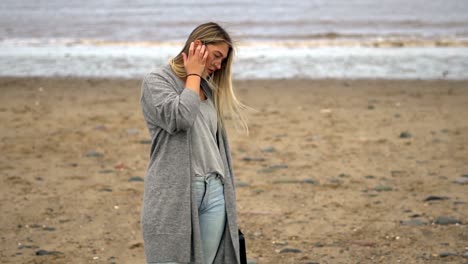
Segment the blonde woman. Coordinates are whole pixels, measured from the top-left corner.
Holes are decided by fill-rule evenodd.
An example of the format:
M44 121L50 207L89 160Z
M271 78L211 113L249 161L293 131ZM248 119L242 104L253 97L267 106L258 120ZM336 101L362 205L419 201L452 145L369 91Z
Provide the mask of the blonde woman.
M145 181L144 198L142 212L142 229L147 263L240 263L235 191L230 152L225 126L225 118L228 116L246 129L241 113L243 105L237 100L233 91L231 79L231 66L234 53L232 41L227 32L216 23L206 23L195 28L188 38L181 52L165 66L147 75L143 80L141 102L143 114L152 139L151 154Z

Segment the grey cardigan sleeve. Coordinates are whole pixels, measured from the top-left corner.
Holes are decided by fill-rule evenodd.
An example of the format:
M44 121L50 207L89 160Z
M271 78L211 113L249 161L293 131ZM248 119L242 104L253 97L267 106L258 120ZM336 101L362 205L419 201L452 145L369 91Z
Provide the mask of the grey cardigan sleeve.
M193 125L200 108L200 99L198 94L192 90L184 88L180 94L178 94L175 85L160 75L154 74L150 74L144 78L142 85L142 89L141 104L143 109L143 113L148 123L162 128L171 134L187 130Z

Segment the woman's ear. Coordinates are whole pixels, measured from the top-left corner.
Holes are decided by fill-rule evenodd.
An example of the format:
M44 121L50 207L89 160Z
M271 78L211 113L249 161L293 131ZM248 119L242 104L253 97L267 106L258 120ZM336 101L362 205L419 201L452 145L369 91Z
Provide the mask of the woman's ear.
M194 41L195 46L202 45L202 41L201 41L198 39Z

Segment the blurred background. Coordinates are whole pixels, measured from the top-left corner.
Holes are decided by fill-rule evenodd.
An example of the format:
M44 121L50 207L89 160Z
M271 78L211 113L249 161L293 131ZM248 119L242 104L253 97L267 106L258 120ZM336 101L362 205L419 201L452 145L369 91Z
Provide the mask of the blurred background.
M387 0L381 1L367 0L289 1L285 0L231 1L152 1L148 0L130 1L49 0L45 1L1 0L0 5L0 76L63 76L140 78L153 68L165 64L168 59L179 52L186 38L196 25L209 21L217 22L226 27L237 42L238 50L234 78L240 79L298 78L305 79L328 78L449 79L468 79L468 6L465 0Z

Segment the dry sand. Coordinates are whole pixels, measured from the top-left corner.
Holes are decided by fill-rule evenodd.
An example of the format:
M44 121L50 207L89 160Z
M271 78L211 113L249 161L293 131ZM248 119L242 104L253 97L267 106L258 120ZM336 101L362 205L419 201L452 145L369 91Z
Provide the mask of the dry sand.
M247 237L249 259L262 263L459 263L468 262L462 255L468 253L468 81L347 81L335 80L303 81L237 81L240 99L258 111L250 113L250 136L230 131L230 139L237 182L238 209L240 225ZM0 83L0 156L0 209L0 263L145 263L139 221L144 182L128 180L133 177L144 177L149 154L148 135L139 106L140 80L1 78ZM462 224L434 224L440 216L452 217ZM40 250L57 251L55 255L36 256ZM423 201L431 195L445 198L441 200ZM457 256L440 257L440 253L453 253ZM401 139L401 132L408 132L410 137Z

